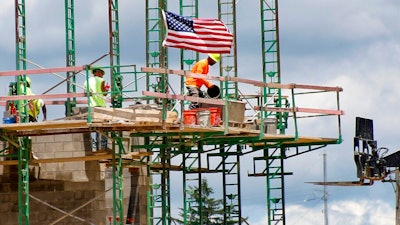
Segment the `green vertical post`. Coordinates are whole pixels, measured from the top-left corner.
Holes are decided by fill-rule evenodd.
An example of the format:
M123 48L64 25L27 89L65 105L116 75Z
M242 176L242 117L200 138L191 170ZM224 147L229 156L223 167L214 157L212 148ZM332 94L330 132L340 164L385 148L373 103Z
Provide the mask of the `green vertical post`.
M121 155L125 152L123 147L122 140L122 136L119 136L119 132L112 132L112 140L113 138L112 147L112 164L113 194L113 225L121 225L125 223L124 216L123 211L124 213L123 206L123 172L122 159Z
M167 0L146 0L146 66L154 68L168 68L167 53L167 49L162 46L162 42L166 34L162 15L162 11L167 9ZM167 84L168 78L168 74L164 77L157 73L149 73L146 77L146 91L153 91L165 93L168 87L167 85L162 86L161 83ZM159 105L164 104L168 100L161 100L156 98L154 102ZM167 108L163 108L164 111ZM150 101L148 99L148 104Z
M261 31L263 75L263 82L268 83L281 83L280 64L279 30L278 9L278 0L260 0L261 20ZM265 104L275 107L281 107L283 102L286 100L282 98L281 88L269 88L265 87L264 96L260 96L264 99ZM281 112L273 113L269 112L265 112L265 119L269 116L275 116L277 120L277 127L281 134L285 133L285 123L283 115ZM271 101L267 100L271 97Z
M165 29L162 15L162 11L167 9L167 0L146 0L146 22L145 26L146 30L146 66L154 68L168 68L167 51L162 45L165 35ZM150 171L149 175L150 187L152 188L148 205L149 217L149 224L160 224L164 225L170 223L170 218L165 218L170 215L169 200L169 170L165 166L159 171ZM165 93L168 87L168 74L148 73L146 77L146 90ZM156 163L162 163L169 160L169 156L165 155L169 153L168 149L156 149L150 146L151 151L155 153L156 159L150 159ZM166 111L168 108L167 100L163 99L161 100L156 98L153 102L163 107L162 108L162 114L165 119ZM150 99L146 102L150 104ZM158 190L162 193L157 194Z
M120 43L119 39L120 35L119 28L119 15L118 4L119 6L118 0L109 0L108 5L109 3L109 32L110 54L111 86L111 90L112 106L115 108L121 108L123 99L123 89L122 78L120 68Z
M285 148L281 147L276 147L278 148L272 149L268 148L264 149L264 158L266 162L266 175L267 201L268 221L268 225L274 224L275 225L284 225L286 220L285 217L285 212L284 205L285 201L284 190L284 170L283 166L284 160L284 154Z
M26 44L26 19L25 0L15 0L15 13L16 43L16 70L26 70L27 68L26 57L27 53ZM19 100L15 101L17 109L19 113L19 122L28 122L28 116L26 108L27 102L26 100ZM25 74L20 76L16 76L17 90L17 95L26 95L26 78Z
M29 162L30 140L26 137L19 138L20 146L18 149L18 208L19 212L18 223L20 225L24 225L22 224L29 225Z
M260 0L261 28L261 33L263 80L264 83L281 83L280 68L279 28L278 15L278 0ZM266 159L266 167L267 175L266 179L267 191L267 199L268 225L275 224L285 224L284 204L285 200L283 190L284 192L283 181L284 177L283 164L283 157L282 152L278 149L268 149L264 149L264 156ZM271 105L275 107L281 107L283 100L280 88L269 88L265 86L261 91L261 107ZM281 134L285 133L284 119L281 112L274 113L261 110L261 124L260 129L262 129L261 134L264 134L264 118L271 116L277 118L277 127Z
M198 16L198 0L181 0L179 1L180 11L180 15L191 18L197 18ZM194 63L198 61L199 59L199 53L191 50L181 49L180 52L181 52L180 57L181 55L180 66L181 70L190 70ZM185 76L181 76L181 93L184 94L186 90L185 85ZM183 111L185 107L185 102L181 101L181 116L183 119Z
M18 159L18 223L20 225L24 224L29 225L29 152L29 139L26 137L19 138ZM16 39L16 70L26 70L27 67L26 62L26 25L25 4L25 0L15 0L15 17ZM21 101L17 100L16 103L19 114L19 122L28 122L28 116L26 108L27 101L23 100ZM18 95L26 95L26 75L16 76L17 92Z
M233 35L233 39L231 52L228 54L222 54L221 59L219 64L220 76L228 76L237 77L238 73L237 66L237 57L236 34L236 0L218 0L218 16L220 20L222 20L232 33ZM238 86L237 82L230 81L226 82L221 82L222 88L220 89L226 91L221 93L224 94L229 98L232 99L238 99Z
M65 22L66 44L66 66L68 67L76 65L76 61L75 56L76 53L75 48L75 29L74 6L74 0L65 0ZM69 71L66 73L67 85L67 93L76 93L76 73L73 71ZM72 116L72 108L76 106L76 98L67 98L66 105L66 116Z

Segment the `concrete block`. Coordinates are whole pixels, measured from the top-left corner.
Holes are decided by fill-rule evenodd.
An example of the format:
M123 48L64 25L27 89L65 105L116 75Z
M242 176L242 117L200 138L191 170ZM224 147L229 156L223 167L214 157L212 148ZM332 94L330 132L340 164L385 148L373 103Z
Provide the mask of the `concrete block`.
M68 191L82 192L83 190L87 190L89 185L91 188L92 183L90 182L77 182L65 181L64 184L65 190Z
M54 158L68 158L73 156L73 153L71 152L62 151L58 151L54 153Z
M8 202L0 204L0 213L2 214L7 213L11 210L10 209L14 204L10 202L6 203Z
M32 151L35 152L42 152L46 151L45 147L45 143L36 142L32 142Z
M63 169L63 163L42 163L44 164L40 164L41 170L41 172L51 172L62 171Z
M73 141L72 134L64 134L60 135L54 135L54 142L71 142Z
M72 151L72 156L75 157L82 157L87 155L85 151L74 151L73 153Z
M72 181L75 182L80 182L89 181L88 176L87 178L86 173L83 169L83 171L72 171Z
M67 152L76 151L81 151L83 150L83 146L81 142L74 142L70 141L72 142L65 142L63 143L64 151L69 151Z
M85 171L85 166L84 162L65 162L64 165L64 171L71 171L78 172L76 171L83 172Z
M31 137L32 141L32 143L50 143L54 142L54 139L55 135L47 135L45 136L37 136Z
M51 142L53 143L45 143L45 146L43 150L41 151L52 152L59 152L64 150L63 145L63 143L59 142L55 142L57 143Z
M47 213L38 213L37 216L37 221L41 222L45 222L45 221L49 220L49 214Z
M38 159L46 159L55 158L55 154L51 152L36 152L34 151L36 157L38 157Z
M83 192L84 194L84 198L87 199L91 199L95 197L95 193L94 191L85 189Z
M64 180L62 181L71 180L72 178L72 173L70 172L61 172L59 171L55 173L55 180Z
M3 193L8 193L12 191L11 183L1 183L0 186L0 192Z
M5 214L3 214L1 219L2 223L9 225L18 225L18 219L15 218L18 218L18 214L14 215L9 213L10 214L3 215Z
M56 172L54 171L41 171L39 177L40 179L44 179L55 180L56 178L56 174L55 176Z
M72 141L77 142L83 142L84 140L84 135L80 133L76 133L78 134L71 134L72 136Z

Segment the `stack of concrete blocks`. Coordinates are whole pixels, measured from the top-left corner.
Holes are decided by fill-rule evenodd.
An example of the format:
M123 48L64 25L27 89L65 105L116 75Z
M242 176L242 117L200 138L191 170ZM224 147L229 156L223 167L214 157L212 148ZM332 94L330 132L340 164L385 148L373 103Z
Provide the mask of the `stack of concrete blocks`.
M97 161L77 161L75 162L65 162L43 163L31 166L30 185L30 221L30 225L55 224L59 225L66 224L70 225L91 224L102 225L109 224L109 218L113 217L112 168L107 168L104 163ZM77 133L75 134L49 135L31 137L33 157L40 159L66 158L73 157L81 157L94 154L91 151L90 133ZM146 202L147 178L145 166L140 170L145 174L137 174L138 170L131 174L128 169L123 169L123 194L124 198L123 203L124 214L126 216L130 199L136 200L133 213L135 224L147 224ZM0 166L0 204L1 224L18 225L18 185L17 166ZM65 215L71 212L74 217Z

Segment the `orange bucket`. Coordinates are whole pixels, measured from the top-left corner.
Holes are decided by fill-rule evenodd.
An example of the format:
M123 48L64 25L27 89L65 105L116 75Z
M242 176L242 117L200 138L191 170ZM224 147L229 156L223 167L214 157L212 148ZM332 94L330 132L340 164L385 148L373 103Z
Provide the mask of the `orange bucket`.
M196 125L197 119L196 115L196 111L194 110L184 110L183 114L184 120L184 124L187 125Z
M221 112L220 108L214 107L213 108L209 108L210 112L210 122L211 126L219 126L221 122Z

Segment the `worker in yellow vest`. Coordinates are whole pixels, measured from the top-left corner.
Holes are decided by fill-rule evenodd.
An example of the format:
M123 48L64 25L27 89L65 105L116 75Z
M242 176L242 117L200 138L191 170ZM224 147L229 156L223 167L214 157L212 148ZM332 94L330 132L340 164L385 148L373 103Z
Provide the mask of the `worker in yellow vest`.
M44 112L43 113L43 121L46 121L47 119L47 111L46 106L43 100L41 99L30 99L32 100L28 100L28 108L29 122L38 122L39 118L40 111ZM26 77L26 95L34 95L34 94L31 90L31 81L29 77Z
M43 100L41 99L33 99L28 102L29 109L28 110L29 118L29 122L37 122L39 118L40 111L44 112L43 113L43 121L46 121L47 119L47 111L46 106Z
M105 81L103 77L106 72L100 67L96 66L91 69L93 76L94 77L90 77L84 84L84 88L87 93L88 90L90 94L89 99L89 107L106 107L106 102L105 97L109 93L107 93L110 87ZM95 152L102 151L107 149L107 138L104 136L96 132L91 133L92 143L92 151ZM100 140L100 146L98 145Z
M93 77L88 78L88 83L85 81L84 87L85 91L89 91L90 95L89 100L90 101L89 105L92 107L106 107L106 102L105 97L110 87L106 83L103 77L105 73L105 72L102 68L98 67L93 67L91 71L92 71Z

